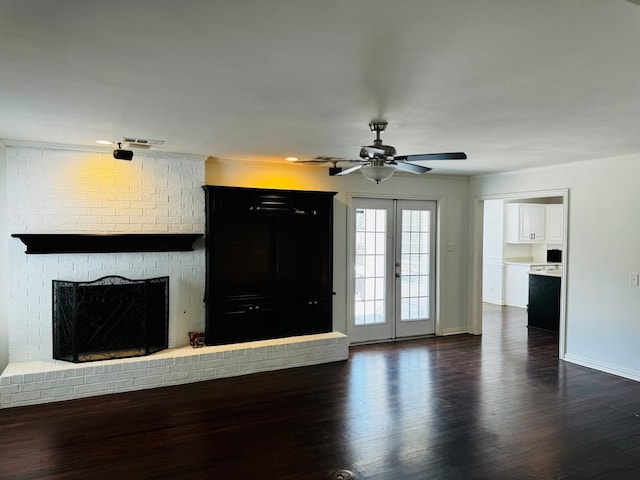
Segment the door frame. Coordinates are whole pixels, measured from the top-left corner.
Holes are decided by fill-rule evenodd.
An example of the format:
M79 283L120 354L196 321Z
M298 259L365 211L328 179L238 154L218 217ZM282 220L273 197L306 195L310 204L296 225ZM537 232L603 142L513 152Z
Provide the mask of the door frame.
M441 195L402 195L383 193L375 193L347 192L346 197L347 217L346 234L346 260L347 264L346 277L346 298L347 302L346 319L346 325L347 335L351 338L353 327L354 306L351 300L355 295L353 278L355 274L350 270L355 261L353 249L351 247L355 240L353 227L355 220L353 206L353 198L392 200L413 200L434 201L436 205L436 220L435 251L435 276L434 295L435 306L434 313L435 333L436 337L442 335L440 328L440 306L441 252L441 212L446 199ZM380 342L401 341L412 337L383 340Z
M469 241L470 249L469 267L470 265L468 314L470 334L482 335L483 311L482 305L483 293L483 258L484 216L484 200L516 200L522 198L563 197L563 226L564 232L562 246L562 265L560 305L559 345L558 358L564 359L566 350L566 319L568 270L570 253L568 249L569 229L569 212L570 192L568 188L551 190L511 192L500 194L481 195L470 199L470 216L471 220Z

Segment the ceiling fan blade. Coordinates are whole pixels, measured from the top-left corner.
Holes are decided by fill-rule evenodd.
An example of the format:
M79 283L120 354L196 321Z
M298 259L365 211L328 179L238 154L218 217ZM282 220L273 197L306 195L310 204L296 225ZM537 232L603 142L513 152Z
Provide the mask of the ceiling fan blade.
M427 173L433 169L427 167L416 165L409 164L404 162L398 162L393 164L396 168L398 170L411 173L418 174Z
M302 159L288 160L292 163L301 164L318 164L327 163L342 162L346 160L342 157L324 156L317 156L310 159Z
M342 171L336 174L336 176L343 176L358 170L365 164L361 164L359 165L358 165Z
M399 156L394 157L395 160L402 160L410 162L422 161L433 160L463 160L468 158L464 152L451 152L449 153L444 153L422 154L413 155Z
M360 163L364 160L346 159L342 157L322 156L318 156L310 159L303 159L289 160L290 163L297 164L317 164L315 165L330 163L334 164L355 163Z

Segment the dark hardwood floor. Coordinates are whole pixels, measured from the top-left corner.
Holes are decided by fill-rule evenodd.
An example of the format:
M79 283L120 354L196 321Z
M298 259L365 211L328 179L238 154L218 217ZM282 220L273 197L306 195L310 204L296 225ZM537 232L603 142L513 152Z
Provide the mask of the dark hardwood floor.
M348 469L359 479L640 479L640 383L558 361L556 335L527 328L523 309L486 306L484 336L463 335L354 347L348 362L292 369L167 388L28 407L0 410L0 478L97 479L175 478L184 479L333 479L337 470Z

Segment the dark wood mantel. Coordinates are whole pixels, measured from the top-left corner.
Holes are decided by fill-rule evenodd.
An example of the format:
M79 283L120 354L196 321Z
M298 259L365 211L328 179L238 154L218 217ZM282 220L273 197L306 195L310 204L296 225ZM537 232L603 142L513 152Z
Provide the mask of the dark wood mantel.
M30 254L90 253L140 252L187 251L192 251L194 242L204 235L199 233L172 233L166 234L151 233L147 234L11 234L15 238L19 238L27 247L25 253Z

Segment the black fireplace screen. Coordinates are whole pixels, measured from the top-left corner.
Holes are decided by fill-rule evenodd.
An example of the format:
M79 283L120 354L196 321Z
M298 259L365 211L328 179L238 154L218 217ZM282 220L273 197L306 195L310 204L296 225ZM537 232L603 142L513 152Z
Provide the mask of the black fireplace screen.
M163 277L139 280L133 280L118 276L108 276L89 282L53 281L53 359L75 362L82 362L147 355L168 348L169 282L169 277Z

